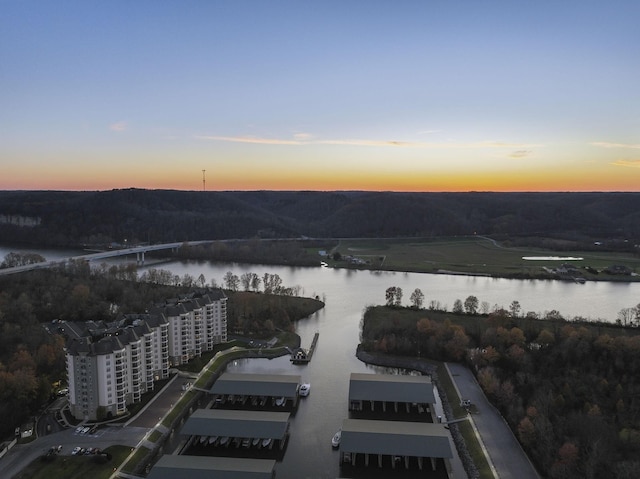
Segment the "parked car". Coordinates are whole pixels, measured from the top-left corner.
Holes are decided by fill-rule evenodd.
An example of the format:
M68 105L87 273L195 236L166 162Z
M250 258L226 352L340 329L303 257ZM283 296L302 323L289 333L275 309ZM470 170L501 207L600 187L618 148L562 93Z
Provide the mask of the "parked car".
M71 453L72 455L76 455L80 454L80 452L82 448L78 446L75 446Z

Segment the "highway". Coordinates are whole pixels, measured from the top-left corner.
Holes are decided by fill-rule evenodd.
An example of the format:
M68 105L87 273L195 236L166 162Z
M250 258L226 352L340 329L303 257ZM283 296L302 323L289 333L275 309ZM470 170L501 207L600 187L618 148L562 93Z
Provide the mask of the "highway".
M93 261L122 256L135 255L144 258L144 254L152 251L171 250L180 248L184 245L193 246L212 243L221 240L199 240L201 241L179 242L139 246L105 251L74 256L53 261L48 261L26 265L0 269L0 275L8 275L15 274L62 265L74 261Z

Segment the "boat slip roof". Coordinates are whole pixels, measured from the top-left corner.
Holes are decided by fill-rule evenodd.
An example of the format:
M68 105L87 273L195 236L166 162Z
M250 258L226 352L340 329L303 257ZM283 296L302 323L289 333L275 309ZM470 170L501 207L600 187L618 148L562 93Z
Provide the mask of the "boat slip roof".
M245 374L223 373L215 382L210 390L211 394L225 394L250 396L295 397L297 393L297 389L302 377L298 375L280 375L258 374Z
M283 439L287 431L290 412L274 412L239 410L205 409L198 409L189 417L182 428L181 434L186 435L239 437L262 438Z
M396 421L364 420L358 419L343 419L340 449L343 452L379 454L421 457L446 458L453 457L448 433L443 424L419 423Z
M399 375L365 374L367 373L352 373L350 378L349 395L349 400L365 400L399 402L412 403L427 403L432 404L436 402L433 386L428 376Z
M191 479L272 479L276 460L244 458L172 455L163 455L151 470L148 479L172 479L184 477Z

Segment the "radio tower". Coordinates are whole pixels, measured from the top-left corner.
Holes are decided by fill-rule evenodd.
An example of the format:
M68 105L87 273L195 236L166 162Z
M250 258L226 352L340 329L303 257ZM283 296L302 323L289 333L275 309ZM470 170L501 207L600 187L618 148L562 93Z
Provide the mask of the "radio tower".
M206 184L205 186L206 181L205 176L205 171L207 171L203 169L202 172L203 178L202 176L203 190L204 192L206 189Z

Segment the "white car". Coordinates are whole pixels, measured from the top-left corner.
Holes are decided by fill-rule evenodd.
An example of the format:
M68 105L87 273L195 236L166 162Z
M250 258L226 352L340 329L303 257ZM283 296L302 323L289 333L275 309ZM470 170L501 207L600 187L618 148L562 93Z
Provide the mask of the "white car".
M78 455L81 450L81 447L79 446L75 446L71 453L73 455Z

